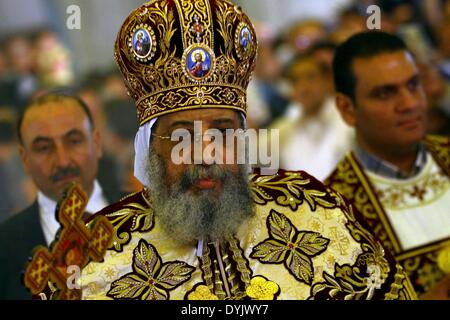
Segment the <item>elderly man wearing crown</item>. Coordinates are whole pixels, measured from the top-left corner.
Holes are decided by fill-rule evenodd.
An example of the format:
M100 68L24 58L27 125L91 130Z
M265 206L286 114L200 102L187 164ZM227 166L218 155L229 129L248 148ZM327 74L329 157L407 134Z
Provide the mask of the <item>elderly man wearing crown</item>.
M113 240L102 262L91 262L82 270L80 283L84 299L355 299L414 299L415 294L401 267L358 221L357 212L340 197L307 173L280 171L273 175L261 175L259 171L249 172L247 164L212 163L203 158L193 164L173 162L173 151L175 143L170 138L175 129L194 130L194 121L201 121L203 132L212 128L221 130L245 128L246 90L255 62L257 45L255 31L249 19L240 8L225 0L154 0L142 5L127 18L118 34L115 49L115 58L131 95L136 102L140 127L135 140L135 175L145 186L143 191L129 196L96 214L108 218L114 228ZM190 72L200 55L206 66L201 73ZM142 32L149 46L137 48L137 36ZM243 47L242 30L250 32L247 45ZM237 152L234 147L224 146L218 153ZM203 146L208 143L201 134ZM198 157L194 151L188 157Z

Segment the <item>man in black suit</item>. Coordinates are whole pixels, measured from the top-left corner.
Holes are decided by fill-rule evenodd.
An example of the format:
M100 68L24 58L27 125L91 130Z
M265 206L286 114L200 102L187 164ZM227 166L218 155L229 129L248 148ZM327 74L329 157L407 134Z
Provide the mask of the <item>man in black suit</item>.
M32 178L38 189L37 199L30 207L15 215L0 226L0 299L30 299L31 295L22 284L22 276L27 260L32 254L32 250L38 245L50 245L54 238L59 227L55 217L56 204L69 184L73 181L79 182L89 196L89 200L86 211L95 213L110 203L119 200L120 194L101 187L97 180L98 162L102 154L101 147L100 134L95 128L90 111L82 101L75 96L51 93L40 97L27 106L20 117L18 125L18 132L20 144L19 149L21 159L25 169Z

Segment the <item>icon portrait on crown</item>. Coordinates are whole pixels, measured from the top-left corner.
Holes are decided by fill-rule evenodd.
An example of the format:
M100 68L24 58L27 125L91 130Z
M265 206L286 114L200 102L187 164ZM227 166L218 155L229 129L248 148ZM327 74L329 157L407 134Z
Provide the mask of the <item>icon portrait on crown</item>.
M250 32L247 27L246 27L241 30L240 41L241 48L245 51L249 50L250 46L251 46L252 38Z
M156 41L155 36L152 30L146 25L139 25L133 29L133 31L129 41L129 46L132 52L135 56L137 60L144 62L149 61L153 56L156 50Z
M186 50L183 59L184 64L186 73L188 77L195 81L206 80L210 74L214 66L214 54L211 49L206 46L199 44L195 44Z
M249 27L246 23L241 22L236 29L235 42L236 51L238 56L241 60L245 60L249 58L253 54L255 46L254 41L254 37Z

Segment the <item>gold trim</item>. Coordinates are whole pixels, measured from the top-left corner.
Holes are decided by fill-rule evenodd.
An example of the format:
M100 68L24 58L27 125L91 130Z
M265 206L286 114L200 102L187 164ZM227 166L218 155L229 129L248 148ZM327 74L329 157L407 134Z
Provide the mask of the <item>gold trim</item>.
M203 244L203 255L199 259L201 263L202 275L205 282L210 291L214 293L215 292L214 287L213 277L212 270L212 262L209 256L210 252L209 248L206 243L205 241Z
M412 300L417 300L419 299L416 291L409 277L410 276L406 276L405 282L405 287L407 292L410 293L410 296ZM406 274L406 271L405 272Z
M411 283L409 278L404 271L402 266L398 263L396 266L396 273L394 276L394 281L391 285L391 290L384 296L386 300L408 299L413 300L417 300L418 298L414 288Z
M323 271L322 274L324 282L315 283L311 289L311 295L310 299L314 298L319 294L322 299L324 294L330 298L350 300L389 298L397 298L400 293L407 294L401 281L405 276L404 272L392 256L388 255L382 245L369 231L365 229L356 220L353 212L353 208L351 205L348 209L342 208L347 218L345 226L349 231L352 238L360 245L361 251L352 265L347 264L340 265L336 263L334 267L334 272ZM389 276L395 276L395 282L388 281Z
M450 237L443 240L442 240L438 243L433 242L432 244L428 244L415 248L403 253L396 256L399 262L400 261L415 257L417 257L424 254L433 252L443 248L450 245Z
M394 248L396 254L400 253L401 249L399 242L393 231L388 219L383 209L376 198L370 185L362 171L360 169L356 161L352 152L349 152L346 156L349 161L359 180L362 186L366 192L370 202L371 202L377 212L378 212L378 216L385 230L389 237Z
M198 84L192 83L193 84L179 85L155 91L150 94L146 95L142 97L137 100L136 104L140 104L141 103L145 100L150 98L153 96L161 93L173 91L174 89L187 88L198 88ZM222 83L204 82L205 83L201 83L201 87L215 87L219 86L225 88L232 88L237 90L241 92L244 97L246 93L240 86Z
M244 284L246 289L250 284L250 281L252 273L252 271L248 266L249 262L245 259L243 255L243 251L239 246L239 245L236 239L230 239L229 244L230 248L233 254L233 259L237 264L237 269L240 273L242 277L240 277Z
M450 139L447 137L435 135L427 135L424 140L427 149L429 150L438 166L443 170L446 175L450 178Z
M191 106L180 108L174 109L158 113L150 116L146 118L140 122L140 126L142 126L147 122L154 118L159 117L163 115L175 112L180 112L178 111L197 109L208 108L229 109L236 110L245 113L243 109L238 107L229 106L215 105L193 105L195 106Z

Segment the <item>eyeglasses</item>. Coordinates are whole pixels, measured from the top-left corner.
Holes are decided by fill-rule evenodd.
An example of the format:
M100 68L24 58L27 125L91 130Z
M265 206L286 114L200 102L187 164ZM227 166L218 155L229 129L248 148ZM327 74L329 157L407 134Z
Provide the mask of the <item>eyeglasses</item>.
M240 134L244 136L248 129L235 129L229 128L225 129L209 129L210 133L194 133L186 129L180 130L175 130L172 136L162 136L152 133L151 132L151 136L168 141L172 142L177 143L181 140L184 141L189 139L193 142L209 141L213 141L221 135L222 139L228 139L235 137L234 136L239 138ZM208 139L203 138L208 136Z

